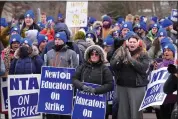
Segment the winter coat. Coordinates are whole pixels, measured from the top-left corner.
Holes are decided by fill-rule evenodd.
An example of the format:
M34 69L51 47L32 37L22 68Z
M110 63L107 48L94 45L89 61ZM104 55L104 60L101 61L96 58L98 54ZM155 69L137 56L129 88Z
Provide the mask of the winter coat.
M6 27L2 29L1 28L0 35L0 40L5 48L6 47L7 47L9 43L9 35L10 27Z
M34 30L35 29L39 31L39 33L41 29L40 28L36 23L34 23L28 28L30 29L26 29L25 27L25 23L24 26L23 26L21 31L21 35L24 39L25 37L25 32L29 30Z
M0 58L0 76L4 75L5 71L5 67L4 62L1 56Z
M121 53L121 49L123 46L119 48L118 48L113 55L110 62L111 64L111 66L114 71L116 79L118 85L122 86L131 87L143 87L147 85L148 83L147 76L146 72L149 65L150 60L149 59L147 52L141 50L135 54L134 54L130 60L127 60L127 59L124 54L124 60L120 60L117 55ZM125 60L128 63L124 63ZM136 58L132 58L135 56L136 56Z
M94 90L96 90L95 94L102 94L107 93L107 92L112 90L113 89L112 84L112 74L110 70L107 66L104 65L105 60L106 62L106 56L105 58L104 52L102 48L96 45L91 45L93 46L88 47L86 51L85 52L84 56L85 62L76 69L76 73L74 75L72 79L73 79L73 84L77 89L82 90L83 83L82 82L92 83L100 85L102 85ZM101 58L101 62L100 62L96 64L91 64L93 63L89 62L89 53L90 53L92 49L94 49L100 54Z
M46 64L47 66L62 67L66 67L75 68L79 65L79 61L78 60L77 55L74 51L70 49L66 46L64 46L61 50L57 52L53 49L52 49L49 51L48 51L46 55L47 55L47 61L44 61L48 64Z
M164 93L168 94L172 94L173 92L177 90L177 86L178 76L177 78L174 74L170 74L164 85L163 89Z
M41 72L41 68L43 64L43 60L42 59L38 54L38 50L36 46L32 46L33 51L32 52L30 55L24 58L23 59L19 57L19 51L21 50L17 49L14 55L15 59L13 59L13 61L11 62L10 71L9 69L9 74L33 74L31 73L36 74L40 74Z
M69 46L68 48L76 52L79 57L79 64L83 63L82 62L82 57L79 49L77 45L78 44L76 44L73 42L68 42L66 43L68 47ZM45 54L49 51L54 47L54 41L49 41L51 42L48 42L41 56L44 58L44 54Z
M178 45L178 40L177 36L178 34L176 33L170 32L172 31L167 31L168 37L170 37L173 41L173 42L177 47Z
M77 44L77 45L80 51L81 55L81 56L83 59L81 60L84 60L84 54L86 49L90 46L92 45L88 43L84 40L80 39L74 42Z
M4 60L5 67L6 71L5 76L6 78L9 72L11 61L14 59L14 55L15 51L13 51L10 47L9 45L8 47L3 50L1 54L2 59Z
M45 28L46 29L44 29L39 33L46 35L48 37L48 41L54 40L54 37L55 33L53 29L49 29L49 30Z
M4 49L4 47L1 40L0 42L0 54Z
M146 37L144 41L146 45L146 50L148 51L151 47L155 38L157 37L153 35L151 29L148 34L147 33Z

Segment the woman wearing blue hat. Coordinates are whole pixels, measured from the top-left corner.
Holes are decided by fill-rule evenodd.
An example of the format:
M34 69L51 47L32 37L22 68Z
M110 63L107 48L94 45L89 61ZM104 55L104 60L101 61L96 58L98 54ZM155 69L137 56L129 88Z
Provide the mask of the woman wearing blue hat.
M43 65L43 61L41 57L37 54L39 53L37 47L32 45L32 43L30 39L26 38L24 38L21 43L22 46L18 49L16 51L14 55L14 57L15 57L11 63L9 73L10 74L39 74L41 73L41 66Z
M24 39L25 35L25 32L29 30L34 30L35 29L39 31L40 31L40 27L34 22L35 16L33 10L29 10L25 13L24 17L25 17L23 26L22 27L21 31L21 35Z

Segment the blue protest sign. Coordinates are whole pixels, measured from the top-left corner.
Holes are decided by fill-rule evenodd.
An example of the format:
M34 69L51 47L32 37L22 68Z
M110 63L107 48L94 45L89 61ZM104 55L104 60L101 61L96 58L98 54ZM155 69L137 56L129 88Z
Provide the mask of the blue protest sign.
M8 98L9 102L8 106L9 118L12 119L19 119L17 118L26 119L30 119L34 118L36 119L40 119L42 118L41 114L37 112L37 106L38 100L39 90L40 74L30 74L26 75L9 75L8 78Z
M77 91L76 96L74 107L74 109L72 115L72 119L105 119L106 103L106 94L95 95L90 93L88 93L81 91ZM96 87L99 85L86 83L84 84L92 87Z
M1 103L2 107L0 108L2 108L2 112L4 112L8 111L8 95L7 82L7 78L5 77L3 77L1 81Z
M75 72L75 69L71 68L64 68L46 67L42 67L41 83L40 88L39 100L38 107L38 112L42 112L46 113L64 115L70 115L72 110L73 96L73 92L72 79L71 81L72 76Z
M167 70L167 67L162 67L164 68L161 68L157 70L152 71L150 75L148 76L149 78L149 83L147 87L147 90L144 97L139 110L142 110L150 106L161 105L162 105L167 95L163 92L163 88L164 84L168 78L169 74Z

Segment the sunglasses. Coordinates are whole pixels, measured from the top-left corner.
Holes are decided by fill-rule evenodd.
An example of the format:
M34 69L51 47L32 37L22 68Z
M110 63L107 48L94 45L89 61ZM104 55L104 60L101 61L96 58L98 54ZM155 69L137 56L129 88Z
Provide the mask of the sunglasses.
M91 53L91 56L99 56L99 54L97 53Z

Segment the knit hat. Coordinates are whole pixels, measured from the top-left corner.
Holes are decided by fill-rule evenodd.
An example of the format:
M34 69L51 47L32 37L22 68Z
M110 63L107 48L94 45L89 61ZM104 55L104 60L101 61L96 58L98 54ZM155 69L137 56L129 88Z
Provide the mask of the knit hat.
M15 26L11 28L10 34L15 31L16 32L19 34L20 34L20 28L17 26Z
M171 25L173 25L173 22L170 20L169 19L165 19L162 23L163 24L161 24L163 28L165 28Z
M29 45L31 48L32 46L32 42L29 38L26 38L22 39L22 40L21 44L25 43Z
M26 12L24 16L25 18L29 17L33 19L35 18L35 16L33 10L30 10L26 11Z
M21 36L18 34L15 34L11 35L9 42L10 40L10 44L14 43L12 42L17 42L21 43Z
M167 31L165 29L161 28L160 28L157 33L157 37L161 37L162 36L163 37L167 37Z
M82 39L80 40L85 40L85 33L81 31L79 31L75 34L75 38L73 39L77 40Z
M64 42L65 44L67 41L67 36L65 32L63 31L61 32L57 32L55 35L55 39L58 38Z
M143 20L145 20L145 16L140 16L140 22L147 22Z
M7 27L5 26L9 26L8 25L5 18L0 18L0 26Z
M45 28L45 25L41 22L37 22L37 24L41 29Z
M159 24L156 23L151 25L151 29L155 28L159 29Z
M104 16L102 20L102 22L107 21L111 24L112 22L112 20L110 16Z
M37 36L38 43L38 47L41 43L41 42L46 41L48 41L48 37L46 35L40 34Z
M48 16L47 18L47 22L54 22L54 17L52 16Z
M166 37L162 39L160 43L162 48L163 49L167 44L171 43L170 39L167 37Z
M121 30L124 28L126 28L130 30L131 31L133 31L132 24L131 22L126 22L122 25L122 29Z
M63 18L62 14L60 12L58 15L58 18Z
M140 28L144 30L145 31L147 31L147 26L145 22L140 22Z
M124 40L127 40L133 36L134 36L138 35L134 32L132 31L128 31L130 32L127 32L125 37Z
M96 20L96 18L92 17L88 17L88 23L93 24Z
M86 36L86 38L91 38L95 39L95 35L91 33L87 33Z
M103 45L110 46L112 46L114 44L114 40L111 35L109 35L104 39L103 44Z
M158 19L156 16L152 16L151 19L153 21L156 23L157 23Z
M173 44L171 43L169 43L165 45L163 49L163 51L166 49L170 49L173 53L174 55L176 50Z
M125 21L123 17L119 17L117 20L117 23L122 24L124 24Z

